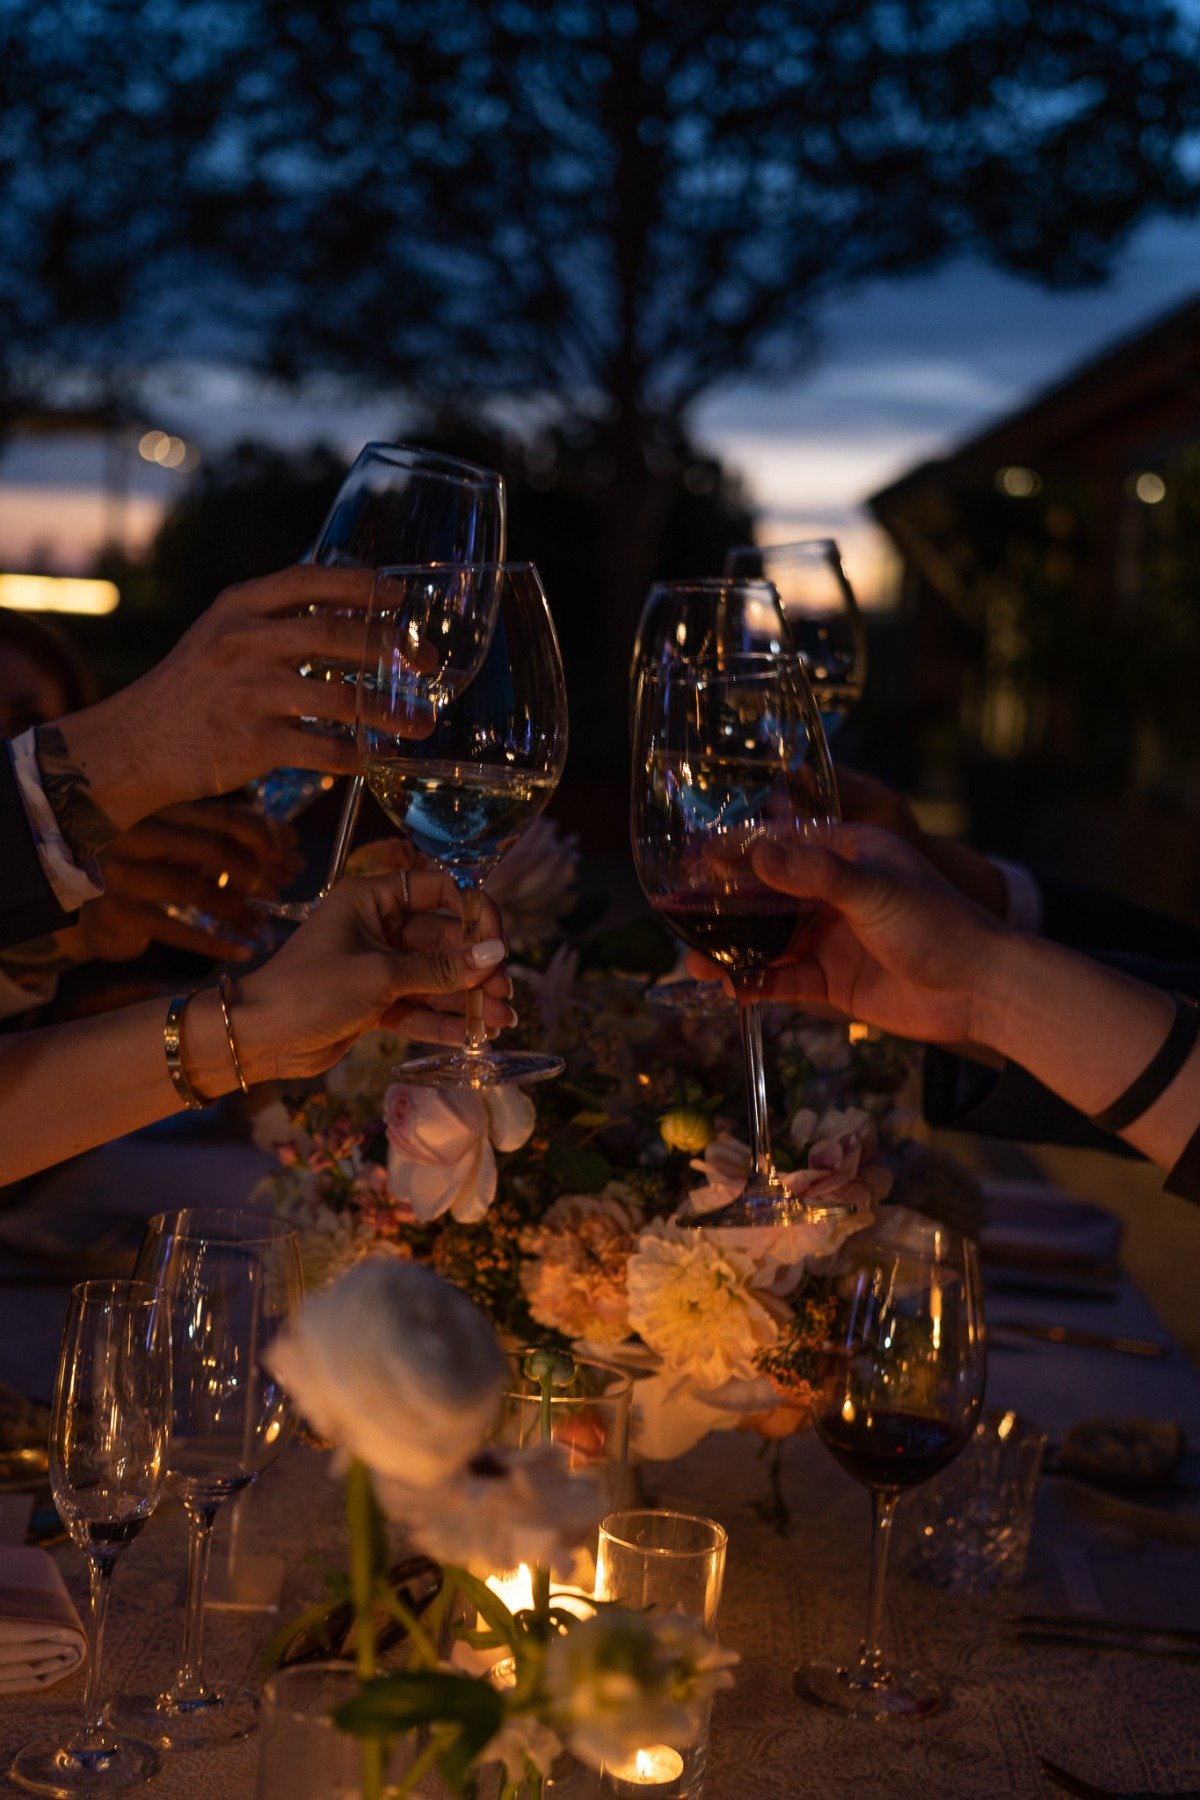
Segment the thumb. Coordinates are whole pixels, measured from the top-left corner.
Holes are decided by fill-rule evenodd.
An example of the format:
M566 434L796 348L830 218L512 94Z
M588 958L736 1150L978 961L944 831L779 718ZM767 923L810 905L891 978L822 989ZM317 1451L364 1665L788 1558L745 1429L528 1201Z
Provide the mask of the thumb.
M489 937L468 948L439 949L426 952L403 952L394 954L390 960L391 987L394 999L404 995L460 991L480 985L504 960L508 950L501 939Z

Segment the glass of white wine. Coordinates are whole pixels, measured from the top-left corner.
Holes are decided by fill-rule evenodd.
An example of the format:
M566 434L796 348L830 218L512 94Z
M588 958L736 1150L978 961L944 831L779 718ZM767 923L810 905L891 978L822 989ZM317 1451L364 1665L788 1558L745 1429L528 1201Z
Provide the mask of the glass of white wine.
M867 639L862 617L835 539L816 539L771 546L740 546L727 552L724 575L745 580L767 580L776 589L794 646L803 661L816 700L827 740L832 740L862 696L867 674Z
M159 1753L148 1744L112 1730L105 1722L102 1694L103 1641L110 1580L118 1554L135 1538L157 1505L165 1484L172 1411L170 1312L153 1286L143 1282L93 1282L74 1288L62 1341L53 1408L50 1444L50 1478L54 1502L73 1542L87 1557L91 1599L86 1688L79 1728L65 1739L34 1742L17 1753L9 1778L23 1790L44 1795L104 1794L144 1785L160 1767Z
M372 607L358 692L359 753L366 783L384 811L415 849L447 870L461 894L464 942L470 946L479 936L483 881L545 807L559 782L567 750L567 702L557 639L541 580L533 564L491 564L385 570L391 604ZM547 1079L563 1072L560 1056L490 1049L483 1022L481 994L475 989L467 995L464 1048L407 1062L395 1070L403 1082L478 1088ZM460 630L468 647L467 656L447 656L440 676L414 648L413 613L447 623L447 637ZM443 604L433 603L439 587L446 591ZM474 638L464 621L476 620Z

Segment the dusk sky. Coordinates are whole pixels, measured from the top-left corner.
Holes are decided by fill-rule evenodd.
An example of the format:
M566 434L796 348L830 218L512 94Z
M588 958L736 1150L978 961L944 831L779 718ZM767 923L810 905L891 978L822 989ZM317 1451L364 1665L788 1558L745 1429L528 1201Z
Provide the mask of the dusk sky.
M974 263L951 264L924 276L876 282L828 309L822 320L822 348L810 371L776 389L728 388L713 394L696 414L697 436L739 468L762 511L760 535L765 541L832 533L842 538L849 567L868 599L886 593L887 575L880 539L861 513L861 500L918 461L944 451L1064 376L1083 361L1200 291L1200 221L1150 223L1132 237L1106 286L1057 294ZM0 566L22 569L39 557L61 567L80 566L105 532L104 461L98 445L14 444L0 461ZM322 436L351 454L368 437L396 435L400 408L394 403L324 406L254 390L240 378L219 370L161 390L158 424L194 439L205 454L247 434L300 444ZM143 540L182 479L135 461L122 523L131 541Z

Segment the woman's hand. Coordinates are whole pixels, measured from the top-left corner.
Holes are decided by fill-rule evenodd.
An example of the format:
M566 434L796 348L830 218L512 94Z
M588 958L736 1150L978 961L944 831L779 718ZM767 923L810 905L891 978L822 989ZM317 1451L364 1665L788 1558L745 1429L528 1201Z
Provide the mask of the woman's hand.
M1010 933L994 917L955 890L913 848L876 826L840 825L832 828L830 850L762 844L752 853L755 872L766 885L823 906L813 927L799 938L786 961L763 971L761 995L856 1018L903 1036L944 1045L976 1042L976 1012L983 972L990 968ZM715 967L693 953L688 964L694 974L712 976Z
M493 1031L515 1023L498 913L485 898L478 942L469 951L463 947L458 893L451 879L439 871L344 879L316 912L268 962L242 980L232 1014L234 1032L248 1081L312 1077L331 1067L363 1032L385 1026L410 1036L462 1044L465 991L481 986L484 992L484 1023Z

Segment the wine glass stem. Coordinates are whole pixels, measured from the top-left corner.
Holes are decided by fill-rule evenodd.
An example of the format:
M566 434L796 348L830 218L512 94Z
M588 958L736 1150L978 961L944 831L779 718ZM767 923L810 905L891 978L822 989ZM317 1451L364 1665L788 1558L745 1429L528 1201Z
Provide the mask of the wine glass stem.
M77 1751L86 1751L89 1746L102 1740L105 1735L102 1694L103 1648L111 1578L116 1558L113 1551L99 1552L92 1551L87 1554L90 1596L87 1671L81 1729L70 1747Z
M206 1692L203 1669L204 1604L214 1524L219 1502L190 1502L184 1502L189 1524L189 1566L184 1641L181 1662L173 1684L172 1699L201 1698Z
M859 1656L859 1674L866 1681L876 1681L885 1666L881 1645L884 1587L893 1516L899 1495L896 1491L871 1489L872 1535L868 1590L867 1625Z
M479 941L483 892L478 882L473 876L456 873L454 879L462 900L463 945L467 950ZM465 1051L468 1056L482 1056L487 1048L487 1038L484 1020L484 999L481 987L466 990L465 999Z
M365 777L356 774L350 781L343 803L325 882L321 891L322 895L327 894L342 877L354 834L365 787Z
M747 996L739 983L735 982L747 1085L750 1144L752 1160L751 1179L756 1182L772 1183L777 1179L772 1157L760 1012L759 1004Z

